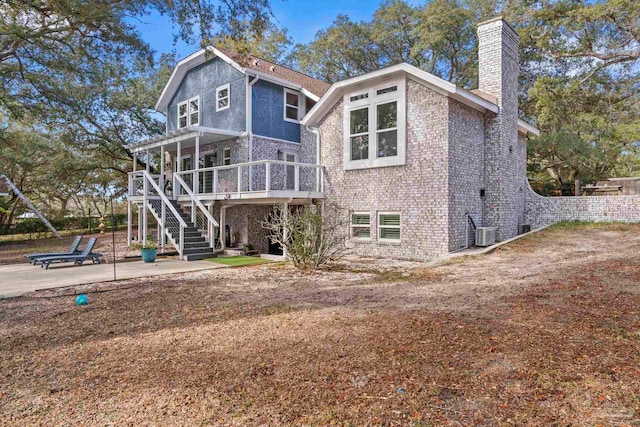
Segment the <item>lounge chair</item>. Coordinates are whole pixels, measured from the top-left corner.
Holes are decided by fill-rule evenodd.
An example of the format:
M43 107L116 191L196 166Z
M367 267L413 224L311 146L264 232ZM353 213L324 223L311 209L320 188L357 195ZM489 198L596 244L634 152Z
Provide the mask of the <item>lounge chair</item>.
M45 269L49 269L50 264L54 262L69 262L73 261L75 265L82 265L85 261L92 260L92 262L100 264L100 259L102 255L98 253L93 253L92 251L96 244L98 238L90 238L81 254L64 255L41 258L37 259Z
M37 264L39 258L49 257L54 256L69 255L80 254L80 251L78 249L82 240L82 236L76 236L70 246L67 252L53 253L35 253L24 255L27 259L28 258L30 263Z
M248 243L249 244L243 244L243 255L246 256L256 256L260 255L260 251L256 250L252 244Z

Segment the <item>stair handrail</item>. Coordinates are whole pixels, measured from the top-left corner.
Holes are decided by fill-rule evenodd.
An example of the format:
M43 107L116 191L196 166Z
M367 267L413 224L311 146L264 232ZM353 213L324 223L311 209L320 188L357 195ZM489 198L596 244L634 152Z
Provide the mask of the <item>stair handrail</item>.
M178 221L180 225L179 252L180 258L182 258L184 251L184 229L188 226L184 220L177 210L158 185L148 172L145 169L142 174L145 180L147 180L165 205L165 210L167 206L174 216ZM147 195L145 192L144 196L146 199ZM163 228L167 229L163 225Z
M175 173L174 177L177 183L184 189L191 200L197 207L205 216L209 222L210 225L213 224L214 228L220 226L213 216L197 197L185 182L180 175L176 174ZM214 246L213 237L213 231L210 226L208 232L209 234L209 238L210 246L213 247ZM180 195L178 189L173 189ZM197 225L194 220L194 225L198 226Z

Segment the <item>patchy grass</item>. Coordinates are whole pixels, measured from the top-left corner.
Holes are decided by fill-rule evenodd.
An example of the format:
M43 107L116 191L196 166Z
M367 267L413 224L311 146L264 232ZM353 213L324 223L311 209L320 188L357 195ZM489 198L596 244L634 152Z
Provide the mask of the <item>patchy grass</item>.
M245 256L232 256L230 257L221 257L209 258L205 260L208 261L236 267L250 265L263 264L273 262L267 259L257 257Z

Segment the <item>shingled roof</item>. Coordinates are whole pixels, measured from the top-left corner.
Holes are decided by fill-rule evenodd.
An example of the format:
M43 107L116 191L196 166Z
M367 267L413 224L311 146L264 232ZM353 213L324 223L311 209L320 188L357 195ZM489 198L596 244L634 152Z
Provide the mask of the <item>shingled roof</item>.
M289 68L275 63L249 54L241 53L228 49L222 48L216 48L221 52L240 65L241 67L250 69L298 84L318 97L322 97L330 87L330 84Z

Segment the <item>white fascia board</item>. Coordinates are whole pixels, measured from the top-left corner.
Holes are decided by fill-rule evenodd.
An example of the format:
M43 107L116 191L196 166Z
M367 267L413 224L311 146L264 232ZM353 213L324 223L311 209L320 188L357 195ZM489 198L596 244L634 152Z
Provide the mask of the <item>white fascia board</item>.
M177 89L184 76L188 70L205 62L206 49L201 49L201 50L193 54L178 62L172 73L172 74L164 88L155 106L156 111L163 111L168 105L171 98Z
M340 81L332 85L325 95L321 99L310 111L302 121L302 125L312 126L316 124L314 121L322 117L327 110L337 101L343 88L386 76L394 73L403 72L409 76L422 82L434 90L440 93L451 97L472 107L481 111L491 111L495 113L499 111L498 106L474 94L432 74L406 63L403 63L388 67L355 77Z
M206 53L209 52L218 57L238 71L244 74L245 69L214 47L209 47L202 49L195 53L178 62L172 73L170 78L164 88L155 106L156 111L164 111L168 105L171 99L187 72L191 69L203 63L207 60Z
M524 133L529 133L535 136L540 136L541 133L539 129L538 129L534 126L524 121L525 120L518 119L518 129Z

